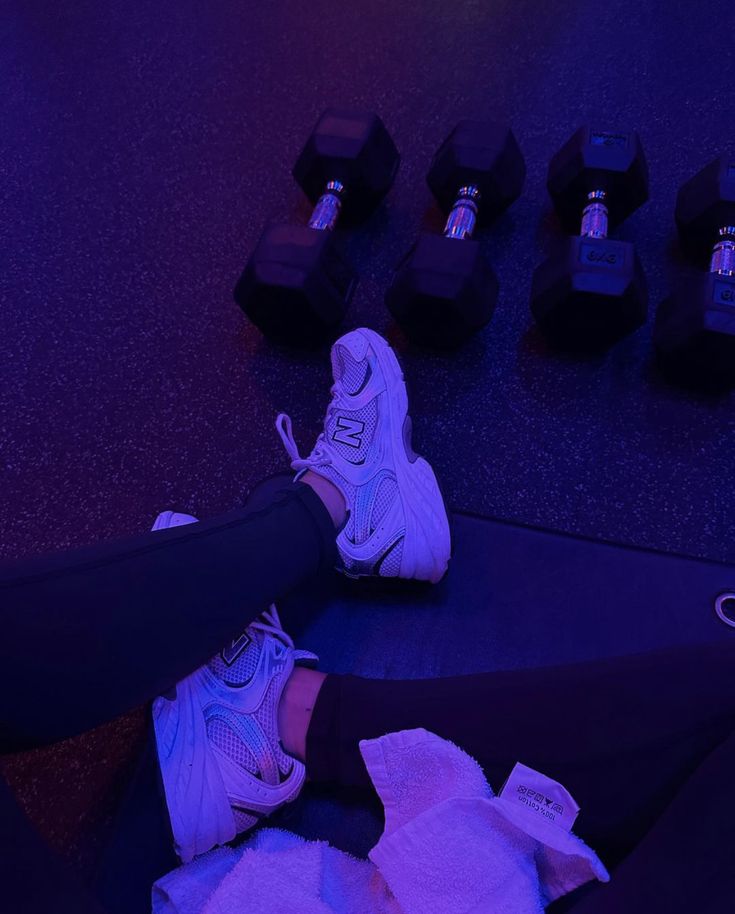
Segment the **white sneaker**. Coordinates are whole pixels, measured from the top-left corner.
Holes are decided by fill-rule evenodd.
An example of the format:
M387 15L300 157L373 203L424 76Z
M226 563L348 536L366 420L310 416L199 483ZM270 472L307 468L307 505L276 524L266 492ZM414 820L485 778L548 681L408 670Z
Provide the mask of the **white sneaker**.
M429 462L413 453L407 393L400 366L389 344L373 330L362 328L346 334L333 345L331 355L334 383L324 427L309 458L302 458L295 443L289 416L280 413L275 424L299 477L309 469L333 482L344 495L349 517L336 538L343 572L351 576L401 577L438 582L447 570L451 550L448 518L436 478Z
M283 751L278 732L278 707L283 690L296 662L318 660L312 653L295 650L292 639L284 632L274 605L207 664L177 684L175 698L159 697L153 704L153 716L161 774L177 852L183 863L253 827L260 819L297 798L305 779L304 764ZM166 512L157 519L154 530L194 522L196 518Z
M152 531L185 525L197 522L197 518L191 515L168 510L160 513L153 524Z

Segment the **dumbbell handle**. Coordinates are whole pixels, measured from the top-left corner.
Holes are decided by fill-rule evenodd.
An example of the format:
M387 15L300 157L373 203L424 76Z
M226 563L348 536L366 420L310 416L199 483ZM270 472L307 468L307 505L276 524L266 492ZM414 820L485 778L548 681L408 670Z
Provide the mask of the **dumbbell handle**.
M606 238L608 233L608 209L604 201L607 195L604 190L597 190L589 193L587 197L588 202L582 214L581 236L602 239Z
M719 239L714 247L711 258L710 268L710 272L730 276L735 275L735 226L724 226L719 229Z
M448 216L443 234L449 238L462 239L471 237L476 225L480 195L480 189L474 185L466 185L459 189L456 199Z
M312 229L332 231L337 222L341 208L341 198L345 190L344 185L338 181L328 181L323 192L315 206L308 224Z

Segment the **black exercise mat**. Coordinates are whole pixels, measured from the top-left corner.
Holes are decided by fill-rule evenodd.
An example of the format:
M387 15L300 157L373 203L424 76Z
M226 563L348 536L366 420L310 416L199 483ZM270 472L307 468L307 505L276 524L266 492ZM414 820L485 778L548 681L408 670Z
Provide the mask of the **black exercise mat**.
M735 637L735 628L729 628L715 614L716 597L735 588L735 566L573 537L461 513L453 518L454 554L448 576L435 588L352 582L337 576L323 588L297 597L315 602L313 620L297 637L298 645L318 652L322 670L386 678L417 678L568 663ZM350 852L364 855L377 840L381 827L380 809L364 795L310 790L295 808L284 813L279 824L311 838L325 839ZM288 602L282 612L288 618Z
M451 675L472 671L541 666L637 652L688 643L712 641L735 635L715 614L715 598L735 587L735 566L584 539L465 514L453 516L454 554L447 577L436 587L385 585L336 579L321 593L299 598L320 600L319 612L300 638L303 645L320 653L323 669L373 676L408 677Z

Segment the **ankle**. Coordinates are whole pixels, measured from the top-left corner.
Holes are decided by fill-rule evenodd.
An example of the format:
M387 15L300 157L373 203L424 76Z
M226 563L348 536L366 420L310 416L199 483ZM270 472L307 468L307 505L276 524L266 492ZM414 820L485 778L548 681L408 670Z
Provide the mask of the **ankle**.
M278 727L281 743L285 751L302 761L306 760L306 739L313 712L320 689L326 677L324 673L303 667L295 667L284 688L278 710Z
M340 528L345 522L347 515L347 509L344 496L338 487L328 479L308 469L299 481L309 486L316 493L327 509L336 529Z

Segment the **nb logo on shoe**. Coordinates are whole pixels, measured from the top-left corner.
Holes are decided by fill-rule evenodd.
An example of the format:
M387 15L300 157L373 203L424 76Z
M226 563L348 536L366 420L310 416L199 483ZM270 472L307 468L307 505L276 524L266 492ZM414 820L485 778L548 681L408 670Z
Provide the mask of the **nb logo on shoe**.
M249 634L243 633L227 647L221 651L221 658L227 666L231 666L251 641Z
M365 428L365 424L359 420L355 420L344 417L337 417L336 426L332 437L334 441L356 448L360 448L362 444L362 435Z

